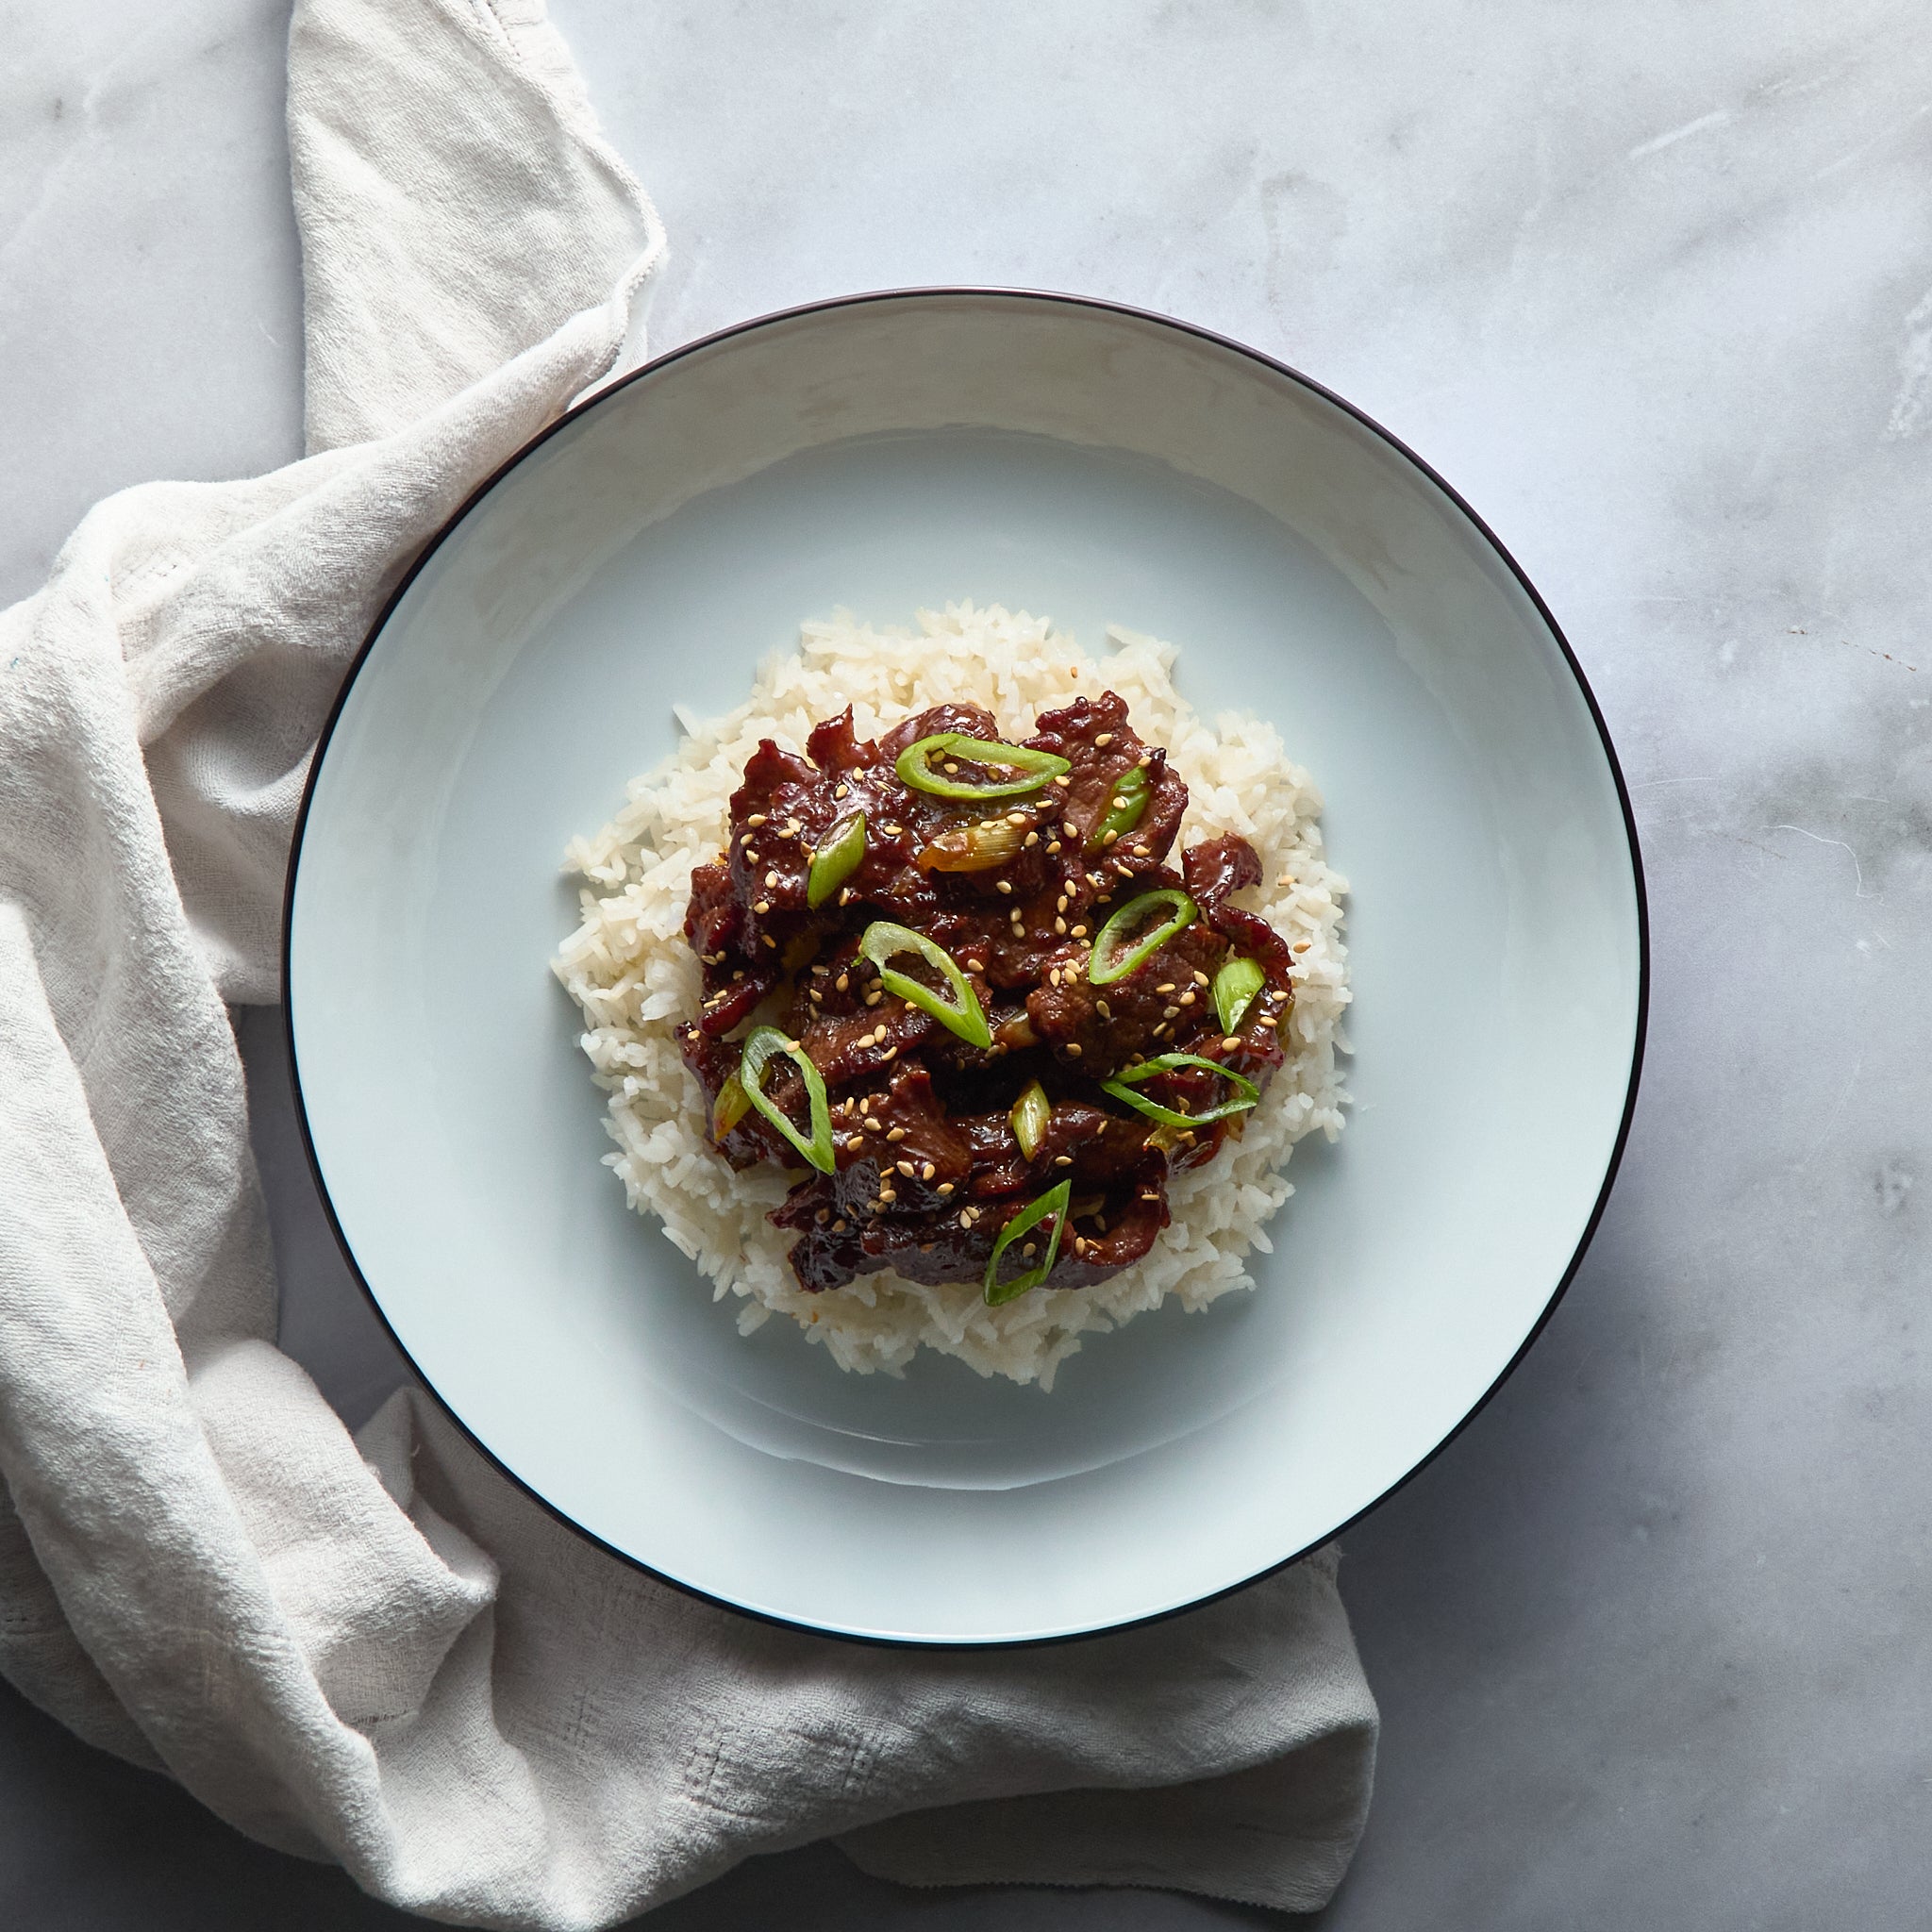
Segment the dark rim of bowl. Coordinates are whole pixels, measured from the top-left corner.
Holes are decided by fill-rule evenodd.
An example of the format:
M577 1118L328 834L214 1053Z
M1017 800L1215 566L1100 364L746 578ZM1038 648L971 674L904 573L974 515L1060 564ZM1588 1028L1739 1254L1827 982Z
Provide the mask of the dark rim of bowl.
M696 339L602 385L536 434L481 482L424 546L385 603L345 674L315 747L294 826L285 885L281 948L283 1032L293 1099L307 1164L343 1261L418 1382L481 1457L559 1524L627 1566L683 1593L769 1625L879 1648L978 1652L1035 1648L1092 1640L1160 1623L1226 1598L1281 1571L1347 1532L1428 1468L1487 1407L1544 1330L1573 1281L1602 1221L1631 1132L1646 1043L1651 972L1647 891L1638 832L1624 774L1597 700L1568 640L1539 591L1487 523L1434 468L1403 441L1327 386L1263 352L1206 327L1111 300L1020 288L947 285L862 292L773 311ZM296 879L317 777L356 679L395 609L431 558L498 483L543 443L622 390L650 378L688 357L768 326L848 308L937 299L1049 304L1117 316L1211 344L1293 382L1339 409L1394 451L1443 493L1505 564L1545 625L1587 706L1612 779L1625 829L1637 917L1640 979L1629 1079L1619 1126L1599 1191L1571 1257L1539 1317L1507 1364L1451 1431L1395 1482L1349 1518L1308 1544L1236 1582L1178 1606L1118 1623L1045 1636L976 1640L896 1637L840 1629L750 1607L663 1573L598 1536L536 1491L473 1432L423 1372L397 1335L364 1274L338 1218L309 1130L288 994Z

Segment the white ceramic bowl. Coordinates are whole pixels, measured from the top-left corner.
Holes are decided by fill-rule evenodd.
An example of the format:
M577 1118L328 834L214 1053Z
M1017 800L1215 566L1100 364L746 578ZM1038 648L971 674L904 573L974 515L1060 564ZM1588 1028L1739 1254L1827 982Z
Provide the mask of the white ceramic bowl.
M315 1166L345 1249L423 1378L501 1468L574 1525L667 1579L748 1611L853 1637L973 1645L1067 1637L1165 1614L1239 1586L1327 1540L1434 1454L1504 1376L1567 1284L1608 1190L1635 1092L1647 982L1641 870L1618 769L1589 693L1547 610L1474 514L1410 453L1320 387L1241 347L1159 318L1062 297L937 290L839 302L766 319L667 356L571 413L481 490L421 559L369 640L316 758L292 871L286 955L292 1055ZM1304 1142L1255 1288L1191 1318L1170 1307L1084 1346L1049 1397L924 1357L900 1380L845 1374L785 1322L743 1340L690 1263L622 1202L573 1009L546 968L575 912L558 860L674 743L673 703L703 715L741 701L756 660L839 605L886 624L958 597L1041 611L1094 647L1110 621L1174 641L1180 687L1201 709L1252 707L1324 786L1331 856L1351 878L1353 1119L1338 1146Z

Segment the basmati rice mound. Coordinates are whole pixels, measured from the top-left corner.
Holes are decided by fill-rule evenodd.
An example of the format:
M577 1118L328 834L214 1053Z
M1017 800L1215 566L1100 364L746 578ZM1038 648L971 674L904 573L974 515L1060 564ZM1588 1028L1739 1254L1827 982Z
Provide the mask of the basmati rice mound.
M1174 690L1174 647L1112 625L1099 659L1040 617L961 605L917 614L917 630L875 629L845 614L804 625L798 652L766 661L745 704L713 721L676 715L687 735L670 760L628 787L628 804L599 833L571 842L565 866L583 878L580 923L552 962L587 1023L581 1043L608 1099L607 1127L618 1149L608 1157L636 1210L658 1216L669 1237L715 1285L715 1299L739 1296L738 1327L747 1335L775 1314L794 1320L845 1371L900 1373L922 1345L1043 1391L1087 1332L1106 1332L1173 1295L1191 1313L1252 1281L1243 1265L1251 1249L1270 1250L1265 1224L1292 1191L1283 1174L1293 1143L1312 1131L1338 1136L1346 1097L1335 1060L1347 991L1341 902L1347 884L1323 858L1319 793L1268 723L1227 712L1207 724ZM708 1141L708 1101L680 1053L675 1028L698 1009L700 969L682 934L692 872L724 843L730 797L760 739L800 753L812 725L853 705L858 736L873 738L914 712L945 701L981 704L1013 739L1030 735L1037 712L1111 688L1146 741L1166 746L1191 794L1176 849L1230 831L1250 840L1264 864L1264 884L1237 899L1266 917L1295 947L1287 1057L1244 1127L1212 1161L1172 1181L1171 1223L1143 1259L1092 1288L1035 1291L1001 1307L987 1307L976 1284L924 1286L884 1270L821 1294L801 1291L786 1257L791 1238L765 1219L789 1191L785 1176L769 1164L736 1173Z

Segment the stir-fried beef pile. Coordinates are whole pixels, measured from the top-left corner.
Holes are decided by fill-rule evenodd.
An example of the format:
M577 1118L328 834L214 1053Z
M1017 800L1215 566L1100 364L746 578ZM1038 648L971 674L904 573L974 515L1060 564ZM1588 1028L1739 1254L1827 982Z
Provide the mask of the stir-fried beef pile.
M1288 943L1268 923L1231 901L1262 874L1255 850L1233 835L1194 844L1168 865L1189 793L1161 749L1143 744L1112 692L1042 714L1024 745L1002 744L994 718L974 706L938 706L871 742L855 739L850 710L813 730L805 758L762 742L731 802L729 850L694 872L685 931L705 970L702 1014L683 1030L684 1053L713 1100L712 1137L736 1168L768 1160L805 1174L772 1220L799 1233L791 1260L806 1290L829 1290L883 1266L923 1282L978 1281L996 1304L1044 1281L1059 1289L1091 1285L1144 1256L1166 1221L1169 1174L1211 1160L1283 1058L1277 1036L1292 1001Z

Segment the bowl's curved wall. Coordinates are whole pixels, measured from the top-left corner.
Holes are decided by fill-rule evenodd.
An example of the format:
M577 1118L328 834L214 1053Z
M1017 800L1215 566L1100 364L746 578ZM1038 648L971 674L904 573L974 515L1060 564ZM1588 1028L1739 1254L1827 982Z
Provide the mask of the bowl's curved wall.
M1586 1238L1627 1118L1644 997L1641 885L1617 776L1586 693L1532 594L1457 501L1390 441L1314 388L1243 351L1151 318L1056 298L930 291L776 317L666 359L577 412L482 493L422 565L369 646L317 763L291 895L288 983L299 1088L318 1167L346 1244L400 1341L467 1429L538 1496L612 1547L681 1583L760 1612L851 1634L974 1643L1072 1634L1166 1611L1237 1584L1329 1536L1423 1461L1483 1398L1541 1319ZM1339 1147L1302 1147L1257 1291L1188 1319L1170 1309L1086 1346L1049 1398L923 1359L902 1383L846 1376L777 1323L744 1341L681 1256L623 1208L569 1009L545 963L574 915L558 859L672 743L672 704L700 714L741 701L753 662L840 603L881 623L960 596L1041 609L1091 644L1115 621L1176 642L1182 689L1205 710L1242 705L1271 718L1326 791L1331 854L1351 878L1356 1114Z

